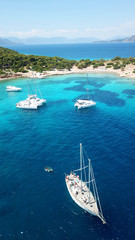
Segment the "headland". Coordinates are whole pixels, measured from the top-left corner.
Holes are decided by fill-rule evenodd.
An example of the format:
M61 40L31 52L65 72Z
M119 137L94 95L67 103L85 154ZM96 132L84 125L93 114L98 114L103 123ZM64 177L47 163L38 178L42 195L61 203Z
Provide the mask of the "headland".
M119 75L121 77L131 78L135 78L135 58L132 57L128 58L124 58L116 57L110 60L100 59L93 60L87 59L82 59L78 61L74 60L68 60L63 58L57 57L51 57L41 56L29 55L21 54L15 51L5 48L0 47L0 80L3 80L17 78L46 78L47 76L56 75L70 74L75 73L110 73Z

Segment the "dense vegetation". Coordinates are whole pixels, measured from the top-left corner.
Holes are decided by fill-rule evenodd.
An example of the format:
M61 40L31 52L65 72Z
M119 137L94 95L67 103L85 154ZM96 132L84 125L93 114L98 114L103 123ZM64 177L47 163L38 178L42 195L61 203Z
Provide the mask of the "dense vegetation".
M58 57L53 57L39 56L29 55L19 54L18 52L4 48L0 47L0 72L1 74L5 72L11 71L16 73L19 72L26 72L29 70L31 70L39 72L47 71L56 69L60 70L61 69L69 69L69 71L72 67L76 62L77 61L72 60L68 60Z
M86 59L86 60L83 59L79 61L71 60L67 60L63 58L57 57L38 56L32 55L27 55L21 54L17 52L6 48L0 47L0 75L4 74L16 73L20 72L24 73L30 70L38 72L49 71L56 69L59 70L67 69L70 70L74 65L81 69L85 68L91 65L94 67L92 68L97 68L101 66L106 66L106 68L121 69L123 71L127 64L131 64L135 65L135 58L132 57L128 58L124 58L116 57L110 60L103 60L105 59L95 60L91 61L90 59Z

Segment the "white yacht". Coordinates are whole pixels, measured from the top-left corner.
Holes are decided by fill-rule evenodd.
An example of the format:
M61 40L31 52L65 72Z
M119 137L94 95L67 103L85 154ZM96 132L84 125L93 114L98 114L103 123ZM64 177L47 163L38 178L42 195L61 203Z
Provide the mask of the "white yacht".
M37 99L37 95L28 95L28 98L26 100L18 102L16 105L17 108L30 109L36 109L41 106L45 103L46 103L46 100L38 98Z
M78 99L80 100L77 100L74 106L78 108L78 109L91 107L97 105L95 104L97 103L92 100L87 100L89 99L84 100Z
M17 92L22 90L22 88L17 87L9 85L9 86L6 87L6 91L9 92Z
M82 148L82 144L80 144L80 168L76 170L75 170L68 175L67 174L65 179L67 187L67 188L71 197L75 202L76 204L89 213L100 218L104 224L106 223L105 219L104 219L102 211L98 193L95 180L94 174L92 166L91 161L92 160L88 159L88 166L85 166L84 161L84 154L83 156L84 151ZM74 172L80 172L80 176L78 173L78 175ZM83 174L85 179L84 181L83 179ZM87 177L87 172L88 174L88 180Z
M25 101L29 102L30 100L30 102L35 103L36 101L37 106L42 106L45 102L46 104L46 100L45 99L41 99L36 96L38 95L28 95L28 97Z
M26 100L18 102L16 105L17 108L25 109L29 109L33 110L38 108L38 105L36 99L32 98L32 94L31 96L29 96Z
M79 109L86 108L88 108L96 105L96 102L92 100L89 99L89 95L88 80L88 75L87 78L87 99L81 99L77 100L75 104L73 105Z
M36 94L32 95L28 94L28 98L26 100L18 102L16 105L17 108L28 109L36 109L41 106L45 103L46 103L46 100L42 98L41 98L41 99L37 97L37 88L35 88L35 90ZM38 86L39 85L37 85L39 92L41 96L42 97L41 91L40 90ZM28 87L28 93L29 91L29 85ZM35 85L35 82L34 83Z

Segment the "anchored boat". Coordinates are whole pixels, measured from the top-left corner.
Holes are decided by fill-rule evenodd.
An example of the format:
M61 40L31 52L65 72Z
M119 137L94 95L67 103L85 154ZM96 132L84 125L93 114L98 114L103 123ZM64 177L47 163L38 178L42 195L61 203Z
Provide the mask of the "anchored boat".
M53 172L53 169L51 167L47 166L46 167L45 165L44 170L48 172Z
M74 106L78 108L78 109L87 108L97 105L95 104L97 103L92 100L84 99L85 100L78 99L80 100L77 100Z
M6 91L9 92L18 92L22 90L22 88L17 87L9 85L9 86L6 87Z
M29 84L28 87L28 98L26 100L18 102L16 105L17 108L28 109L38 109L38 107L42 106L45 102L46 104L46 100L44 99L43 98L40 90L38 85L34 80L35 90L35 94L31 95L30 93L29 95ZM40 94L41 98L38 98L37 95L37 88Z
M80 144L80 168L76 170L75 170L68 175L67 174L65 179L67 187L67 188L72 198L75 202L78 205L83 209L91 214L100 218L105 225L106 222L103 216L102 210L98 193L96 183L92 166L91 161L88 157L88 164L89 165L85 166L84 159L84 151L82 147L82 144ZM81 173L77 175L76 172ZM83 174L85 179L84 181L83 179ZM87 177L87 171L88 173L88 180Z
M94 101L89 99L89 95L88 80L88 75L87 77L87 99L78 99L74 105L76 107L79 109L86 108L88 108L96 105L96 101L95 103Z

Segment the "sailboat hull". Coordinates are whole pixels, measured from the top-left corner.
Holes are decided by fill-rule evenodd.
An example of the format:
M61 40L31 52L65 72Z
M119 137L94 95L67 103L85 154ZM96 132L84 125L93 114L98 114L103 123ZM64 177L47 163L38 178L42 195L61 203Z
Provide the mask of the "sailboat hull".
M91 161L87 156L87 154L83 151L81 142L80 144L80 168L76 170L75 170L68 175L66 175L65 179L67 188L71 197L76 204L84 210L92 215L96 216L101 219L104 224L105 222L105 220L103 216L100 202L96 185L96 183L92 166ZM84 157L83 153L85 153L87 158L88 158L88 163L90 163L86 166L84 162ZM78 175L74 172L80 172L80 174ZM88 173L88 182L86 175L87 175L87 171ZM86 170L84 169L88 168L88 171ZM86 180L83 180L83 175L84 175L84 179Z
M19 88L12 86L8 86L6 89L7 92L19 92L23 89Z
M95 102L91 100L77 100L77 101L74 106L78 108L79 109L88 108L92 107L96 105L96 102Z
M37 109L37 105L36 107L24 106L26 107L22 106L16 106L16 108L25 109L36 110Z
M71 182L66 176L66 180L65 178L67 188L71 197L76 204L84 210L91 214L91 215L98 216L98 212L99 214L97 204L95 201L93 196L91 192L90 193L91 202L90 204L88 203L84 203L81 197L83 196L81 194L79 198L79 196L77 197L76 198L76 194L72 192L74 191L71 190L70 184L71 186ZM86 192L83 197L86 195L86 197L88 197L88 193L87 195L88 192Z
M6 89L7 92L20 92L22 90L18 90L14 89L16 90Z
M31 104L25 100L25 101L20 102L16 104L16 108L26 109L35 110L36 110L38 106L36 105L38 104Z

